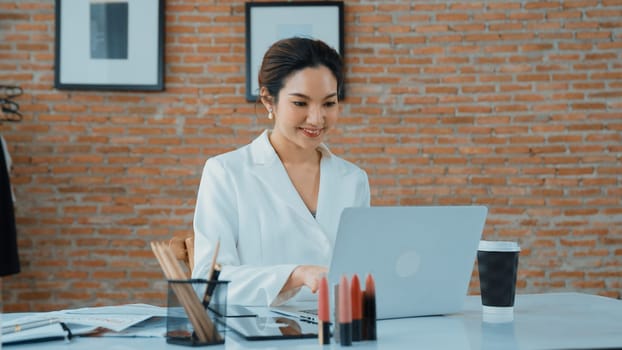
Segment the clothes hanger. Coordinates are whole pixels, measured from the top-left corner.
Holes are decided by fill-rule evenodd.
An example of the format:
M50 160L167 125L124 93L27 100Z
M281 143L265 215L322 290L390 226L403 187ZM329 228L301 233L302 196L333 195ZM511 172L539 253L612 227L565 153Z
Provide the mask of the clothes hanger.
M23 94L23 90L21 87L12 85L4 85L0 84L0 121L21 121L23 117L19 110L19 104L11 100Z
M16 97L17 97L23 94L23 90L22 88L18 86L4 85L0 85L0 98L5 99L10 99Z
M13 101L4 98L0 100L0 121L21 121L23 117L19 110L19 104Z

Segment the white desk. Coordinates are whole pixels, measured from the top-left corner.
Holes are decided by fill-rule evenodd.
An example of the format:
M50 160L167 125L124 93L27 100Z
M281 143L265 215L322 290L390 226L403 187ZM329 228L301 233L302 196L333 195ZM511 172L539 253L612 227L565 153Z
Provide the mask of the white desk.
M622 301L609 298L577 293L518 295L516 303L513 322L496 324L483 322L479 296L468 296L463 313L447 316L425 317L378 321L378 341L354 343L352 348L361 349L506 349L571 349L622 348ZM188 347L167 344L164 338L76 338L68 344L60 341L22 345L6 346L2 349L75 349L102 350L175 349L180 350ZM316 339L286 340L251 342L246 341L229 331L224 345L206 347L212 349L307 349L337 349L342 347L334 342L330 345L320 346Z

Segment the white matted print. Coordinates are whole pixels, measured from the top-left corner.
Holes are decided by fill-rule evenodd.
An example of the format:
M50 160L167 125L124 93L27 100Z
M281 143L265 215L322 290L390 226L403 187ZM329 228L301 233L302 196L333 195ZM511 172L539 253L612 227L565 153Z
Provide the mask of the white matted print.
M164 0L56 0L56 18L55 87L61 89L141 90L163 90L164 54Z

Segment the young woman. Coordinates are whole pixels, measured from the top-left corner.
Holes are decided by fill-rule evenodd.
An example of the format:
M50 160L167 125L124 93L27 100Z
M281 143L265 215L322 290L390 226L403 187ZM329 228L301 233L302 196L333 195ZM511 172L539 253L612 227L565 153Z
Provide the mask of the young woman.
M211 262L216 242L221 240L217 261L223 266L218 279L229 280L228 299L229 304L254 305L279 305L294 297L304 300L317 290L320 277L325 274L331 259L337 228L342 210L347 207L370 206L370 190L366 173L357 166L332 154L323 142L325 136L337 123L339 112L339 93L344 83L341 58L337 52L321 41L301 38L289 38L274 43L265 54L259 74L260 99L274 125L249 144L237 150L208 159L205 165L200 184L194 218L195 246L195 259L194 278L206 278Z

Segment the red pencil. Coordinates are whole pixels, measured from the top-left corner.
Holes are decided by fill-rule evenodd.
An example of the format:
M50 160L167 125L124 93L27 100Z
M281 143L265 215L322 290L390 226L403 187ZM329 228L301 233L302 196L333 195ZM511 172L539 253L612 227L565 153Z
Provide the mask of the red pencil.
M345 275L341 277L339 288L339 330L340 334L339 338L342 346L352 346L352 317L351 294L349 286L348 281Z
M320 345L330 344L330 321L328 283L327 278L323 277L320 281L319 287L318 304L318 337Z
M363 305L362 298L362 293L359 278L357 274L354 274L352 278L351 287L351 293L352 315L352 341L362 341L362 309Z
M369 273L366 278L365 286L365 290L363 294L363 340L377 340L376 325L376 300L375 283L373 277Z

